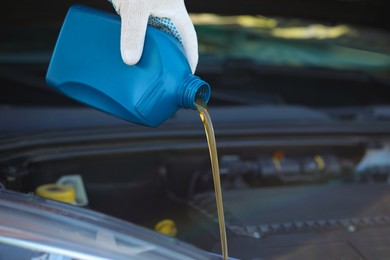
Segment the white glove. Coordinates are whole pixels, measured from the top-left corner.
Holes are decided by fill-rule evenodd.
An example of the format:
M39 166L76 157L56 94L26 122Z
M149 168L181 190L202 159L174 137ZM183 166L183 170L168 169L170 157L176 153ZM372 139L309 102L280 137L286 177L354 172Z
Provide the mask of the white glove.
M194 74L198 61L198 48L196 32L188 14L183 0L109 0L113 5L117 12L121 17L122 22L121 29L121 52L124 62L129 65L135 64L140 60L142 53L147 25L149 24L172 35L180 41L184 49L189 64Z

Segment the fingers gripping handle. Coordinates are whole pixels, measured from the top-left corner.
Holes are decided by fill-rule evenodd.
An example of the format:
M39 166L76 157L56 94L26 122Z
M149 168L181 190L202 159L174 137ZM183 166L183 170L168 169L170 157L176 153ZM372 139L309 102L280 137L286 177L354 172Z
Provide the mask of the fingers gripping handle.
M121 52L124 62L129 65L134 65L140 60L143 49L147 24L154 26L174 36L183 46L189 64L194 74L198 60L198 48L196 32L185 7L183 0L167 0L163 1L159 0L109 0L113 5L115 9L120 15L122 20L121 35Z

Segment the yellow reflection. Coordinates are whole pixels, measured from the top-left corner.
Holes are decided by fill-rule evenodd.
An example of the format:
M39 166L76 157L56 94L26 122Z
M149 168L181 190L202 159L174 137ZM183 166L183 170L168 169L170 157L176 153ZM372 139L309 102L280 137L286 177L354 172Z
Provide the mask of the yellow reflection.
M236 16L221 16L213 14L190 14L192 22L196 25L238 25L243 27L258 28L275 28L278 24L276 19L266 17L262 16L250 16L246 15Z
M296 27L278 28L274 28L271 33L275 37L290 39L331 39L340 37L350 32L350 28L345 25L340 25L331 27L318 24L314 24L304 27Z
M347 25L328 26L317 24L312 24L305 26L282 27L278 27L278 21L277 19L261 16L251 16L247 15L231 16L221 16L214 14L191 14L191 20L196 25L235 25L247 28L255 28L266 29L266 32L274 37L289 39L332 39L341 37L351 32L351 30Z

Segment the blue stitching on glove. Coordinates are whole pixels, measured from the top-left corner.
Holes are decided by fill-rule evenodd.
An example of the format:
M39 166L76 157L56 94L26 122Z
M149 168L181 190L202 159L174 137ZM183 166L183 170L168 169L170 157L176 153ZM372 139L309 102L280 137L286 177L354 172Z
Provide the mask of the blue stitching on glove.
M177 28L171 20L171 19L166 17L162 17L150 16L148 20L148 24L158 29L171 35L177 39L181 44L183 44L183 40L178 31ZM116 12L120 15L120 10L118 10L116 6L113 2L112 0L108 0L113 6Z
M148 24L156 28L173 36L182 44L182 39L177 29L177 28L171 20L171 19L166 17L162 17L150 16L148 22Z

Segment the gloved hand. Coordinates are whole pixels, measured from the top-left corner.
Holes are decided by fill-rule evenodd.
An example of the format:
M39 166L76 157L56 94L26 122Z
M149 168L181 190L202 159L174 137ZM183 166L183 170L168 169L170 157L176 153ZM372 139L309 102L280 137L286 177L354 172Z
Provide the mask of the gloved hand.
M180 41L183 46L189 64L194 74L198 61L198 48L196 32L187 12L185 7L184 0L109 0L113 5L117 12L121 17L122 22L121 29L121 52L124 62L129 65L136 64L141 57L143 48L147 24L149 24L172 35Z

